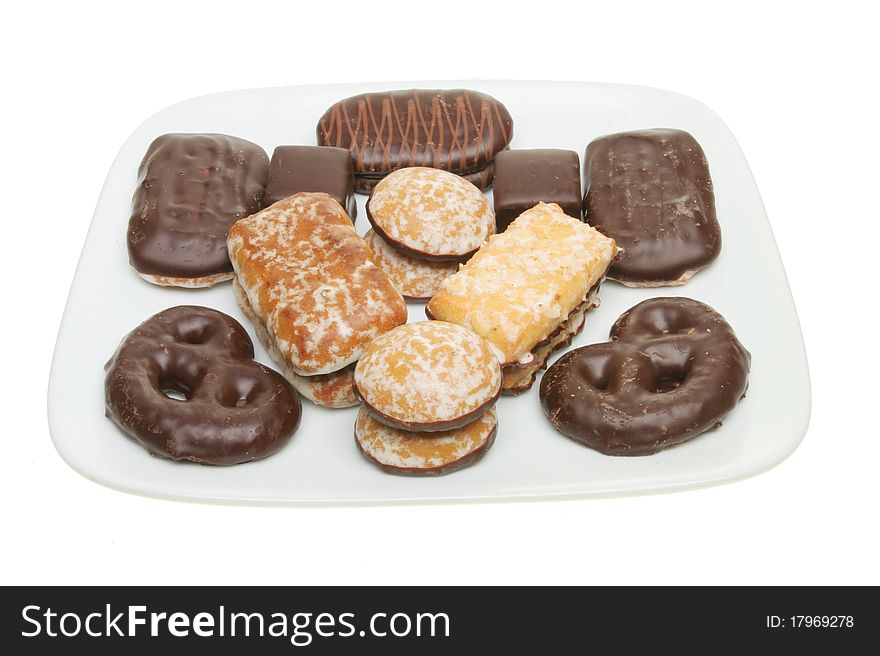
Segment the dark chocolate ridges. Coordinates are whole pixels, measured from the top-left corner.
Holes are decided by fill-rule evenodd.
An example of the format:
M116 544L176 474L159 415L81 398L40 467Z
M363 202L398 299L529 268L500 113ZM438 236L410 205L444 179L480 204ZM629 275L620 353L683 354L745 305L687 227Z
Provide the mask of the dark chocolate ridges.
M476 175L482 190L491 183L491 176L482 176L481 171L492 162L496 154L508 146L512 137L513 122L505 106L489 95L470 90L432 90L418 89L362 94L337 102L320 118L317 128L318 145L346 148L350 151L356 177L369 179L355 181L359 191L367 191L376 183L369 180L406 166L427 166L462 174Z

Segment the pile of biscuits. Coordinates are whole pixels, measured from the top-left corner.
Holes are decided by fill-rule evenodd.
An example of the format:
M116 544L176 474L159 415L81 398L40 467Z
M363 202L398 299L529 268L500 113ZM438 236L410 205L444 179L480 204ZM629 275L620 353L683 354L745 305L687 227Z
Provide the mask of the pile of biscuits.
M434 296L445 279L457 271L459 263L467 261L495 231L495 216L487 199L478 188L460 176L443 170L426 167L407 167L392 172L374 186L366 205L367 216L372 227L364 237L373 249L377 262L407 300L426 300Z
M497 430L497 417L494 407L501 391L501 370L498 360L486 342L475 333L459 325L440 321L426 321L406 324L380 336L368 346L355 368L354 388L361 405L355 427L356 442L362 453L386 471L405 474L444 474L475 462L492 446Z
M707 161L698 141L682 130L652 129L601 136L586 147L582 181L578 153L561 149L510 150L514 122L504 105L484 93L463 89L395 91L363 94L334 103L317 122L317 145L278 145L271 158L255 143L220 134L166 134L148 147L139 171L126 243L135 272L154 285L201 288L231 279L234 297L281 374L255 362L251 338L236 320L211 308L178 305L150 318L126 336L105 368L105 412L122 431L159 456L208 464L237 464L276 453L295 433L301 413L300 395L325 408L360 407L353 418L356 447L367 459L389 474L443 475L479 461L492 445L498 432L497 399L529 390L553 353L569 345L598 301L605 277L636 288L681 285L719 256L721 236ZM609 455L648 455L690 439L718 425L745 394L751 357L726 321L710 307L692 299L659 297L644 301L617 319L608 342L574 349L556 361L542 378L538 398L546 416L560 434ZM371 227L362 238L355 229L355 193L369 194L365 211ZM407 301L426 301L426 321L408 322Z

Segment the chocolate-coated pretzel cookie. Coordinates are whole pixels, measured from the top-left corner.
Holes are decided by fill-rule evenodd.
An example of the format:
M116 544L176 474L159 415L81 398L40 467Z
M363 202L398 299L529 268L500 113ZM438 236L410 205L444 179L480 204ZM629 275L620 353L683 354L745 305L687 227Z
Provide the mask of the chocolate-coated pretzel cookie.
M266 457L280 449L292 436L299 424L301 405L298 395L281 375L253 360L253 345L246 331L236 320L216 310L197 306L177 306L163 311L148 319L126 336L105 368L105 414L116 425L152 453L172 459L219 465L230 465Z
M649 455L683 442L721 424L721 420L745 395L751 357L722 316L707 305L688 298L661 297L644 301L621 315L612 328L609 342L586 346L568 352L548 369L540 385L540 399L545 414L556 429L576 441L608 455L628 456Z

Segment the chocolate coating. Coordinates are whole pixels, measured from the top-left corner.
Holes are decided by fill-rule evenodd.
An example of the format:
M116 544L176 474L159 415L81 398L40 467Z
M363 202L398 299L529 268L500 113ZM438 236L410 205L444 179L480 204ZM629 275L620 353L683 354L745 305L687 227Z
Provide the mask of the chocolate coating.
M495 159L495 174L493 190L497 232L502 232L522 213L540 202L558 204L567 215L578 219L582 219L581 204L580 165L578 154L574 151L554 149L535 149L531 150L508 150L498 153Z
M460 325L439 321L407 323L377 338L365 350L354 371L353 390L364 410L378 422L392 428L415 432L438 432L462 427L485 415L495 404L501 393L501 367L489 344L474 332Z
M557 430L576 441L608 455L627 456L649 455L683 442L720 425L722 419L745 395L751 357L723 317L707 305L688 298L659 297L642 302L621 315L612 327L609 342L585 346L568 352L548 369L540 385L541 405L547 417Z
M338 148L314 146L277 146L274 151L271 160L265 196L264 205L268 206L282 199L300 192L323 192L328 194L342 206L354 223L357 213L357 207L354 195L354 180L351 159L347 150Z
M105 414L113 423L152 453L172 459L219 465L236 464L269 456L286 444L298 426L301 413L299 396L281 375L253 360L253 345L245 329L234 319L216 310L197 306L177 306L163 311L148 319L126 336L105 368Z
M435 434L427 437L420 433L410 433L396 429L389 429L380 423L376 423L362 406L355 423L355 443L360 453L369 461L386 473L407 476L441 476L455 472L479 462L493 445L496 439L498 426L497 413L493 410L471 424L458 429ZM386 433L386 439L396 443L396 445L386 443L384 451L392 457L382 457L364 444L363 440L376 442L376 430ZM479 435L481 441L476 447L468 449L466 443L469 435ZM433 453L424 453L424 445L438 445ZM451 450L449 442L458 442Z
M495 156L508 146L512 138L513 120L504 105L490 96L476 91L458 89L454 90L404 90L362 94L338 102L331 106L319 120L317 128L318 145L341 147L350 151L354 167L356 192L367 193L385 175L396 169L409 166L423 166L443 169L463 176L483 190L492 184L491 164Z
M373 188L365 205L367 218L375 232L387 243L397 250L412 257L435 263L466 262L495 231L494 213L484 194L473 184L452 173L428 167L408 167L391 173Z
M383 412L372 405L364 398L364 393L359 389L355 378L352 385L354 394L364 411L381 424L394 428L411 431L415 433L433 433L461 428L480 418L494 407L501 395L501 386L478 407L471 411L449 420L441 420L420 422L402 420Z
M166 134L155 139L149 147L139 168L139 183L133 198L127 238L130 263L141 274L178 278L199 278L233 271L226 249L227 232L234 222L261 209L268 172L269 160L262 148L246 140L219 134Z
M656 129L607 135L595 140L587 147L584 165L584 212L586 221L604 234L614 238L623 251L609 273L608 277L633 286L654 286L685 283L692 274L712 262L721 250L721 235L716 216L713 188L706 159L701 147L689 133L680 130Z
M436 476L444 476L462 470L478 463L488 452L494 444L497 434L497 424L482 447L451 463L430 468L405 468L389 466L381 463L364 451L363 447L356 438L355 442L358 450L364 458L386 473L397 475L417 477Z

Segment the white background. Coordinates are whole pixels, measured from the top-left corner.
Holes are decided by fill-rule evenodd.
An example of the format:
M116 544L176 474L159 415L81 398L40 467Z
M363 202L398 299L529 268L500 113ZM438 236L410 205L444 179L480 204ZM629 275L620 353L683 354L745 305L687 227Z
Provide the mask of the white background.
M0 52L5 92L2 104L2 268L7 284L2 320L0 451L0 584L91 583L130 584L187 583L333 584L338 583L580 583L635 584L655 583L880 584L877 481L880 476L880 364L876 316L880 185L877 17L870 3L668 2L538 3L440 2L162 2L18 4L4 10ZM644 84L692 95L716 110L738 137L763 195L795 296L809 356L814 399L811 426L802 446L784 463L756 478L717 488L648 497L522 504L328 509L225 507L158 501L107 490L75 474L55 453L46 427L46 387L54 341L72 276L106 172L127 135L153 112L192 96L240 88L326 82L460 78L560 79Z

